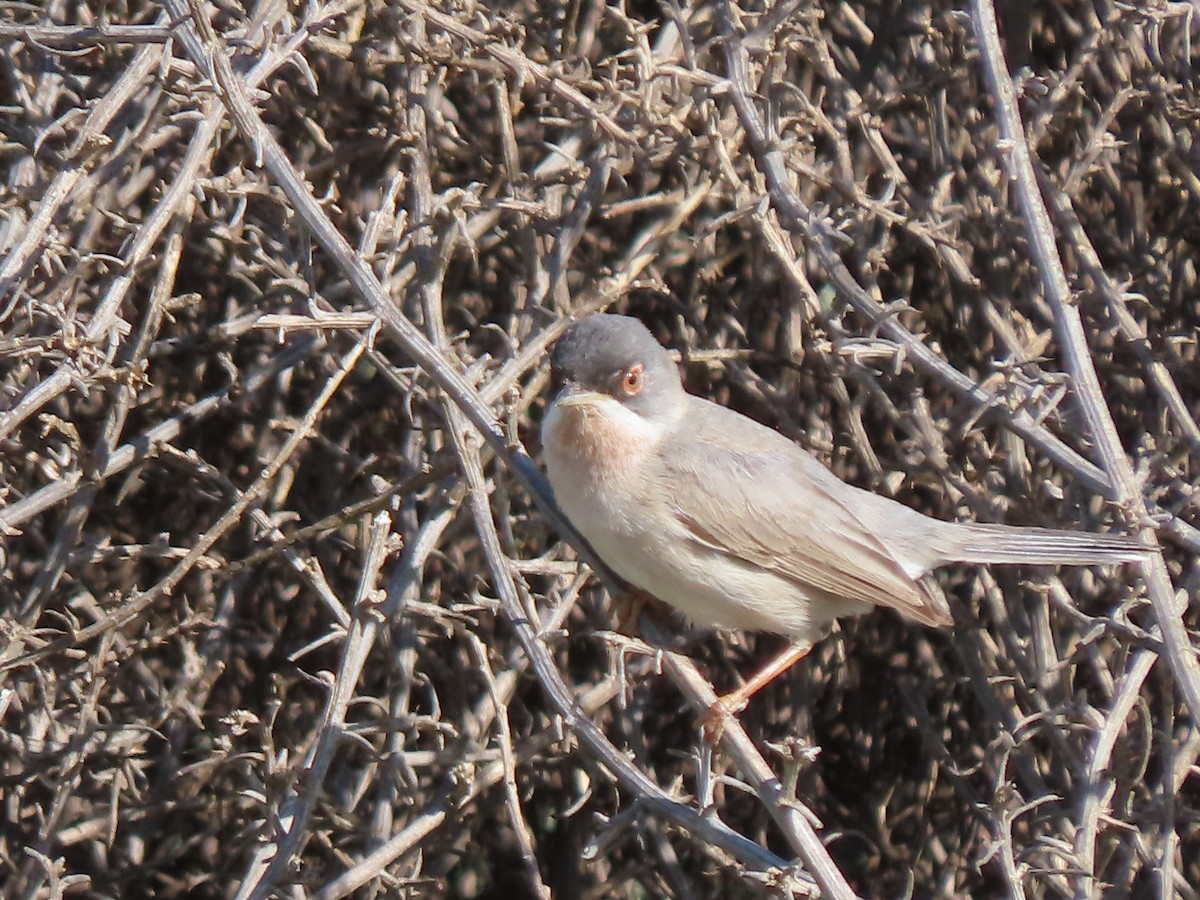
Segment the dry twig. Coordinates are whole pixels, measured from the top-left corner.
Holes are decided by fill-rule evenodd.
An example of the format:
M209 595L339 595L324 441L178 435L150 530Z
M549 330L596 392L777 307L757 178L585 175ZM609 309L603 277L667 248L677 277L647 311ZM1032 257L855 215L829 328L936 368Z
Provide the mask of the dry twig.
M5 177L0 213L0 772L0 882L4 896L243 895L575 896L1192 895L1200 882L1197 455L1200 445L1197 333L1196 4L1039 4L1031 18L1005 21L1005 7L818 3L508 4L131 1L106 18L77 0L0 11ZM958 627L938 635L877 615L847 625L757 701L712 754L700 748L693 714L776 644L769 638L697 635L644 622L645 641L611 637L604 596L617 587L560 518L536 462L547 348L572 318L605 308L639 314L680 356L689 386L786 431L847 477L937 515L1094 529L1135 528L1162 551L1140 571L952 571L944 580Z

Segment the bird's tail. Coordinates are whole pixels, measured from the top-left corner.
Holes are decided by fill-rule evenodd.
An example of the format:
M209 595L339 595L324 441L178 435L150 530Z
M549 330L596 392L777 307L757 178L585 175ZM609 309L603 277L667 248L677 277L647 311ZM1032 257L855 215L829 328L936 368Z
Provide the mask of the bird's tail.
M1136 561L1145 558L1149 550L1133 537L1129 536L979 523L960 523L955 526L947 561L987 564L1074 565L1106 564Z

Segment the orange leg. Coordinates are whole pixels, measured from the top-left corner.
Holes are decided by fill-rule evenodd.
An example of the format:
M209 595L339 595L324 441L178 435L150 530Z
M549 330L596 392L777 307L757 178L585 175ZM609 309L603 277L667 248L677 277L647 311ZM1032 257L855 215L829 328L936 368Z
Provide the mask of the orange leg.
M703 717L701 721L704 737L707 742L714 745L719 740L727 719L740 713L747 705L752 696L788 669L807 654L812 646L809 642L793 643L764 666L739 688L717 698Z
M651 614L656 607L661 606L661 602L651 594L639 588L632 587L613 598L614 611L616 620L615 625L618 632L632 635L637 632L639 619L643 611L648 607Z

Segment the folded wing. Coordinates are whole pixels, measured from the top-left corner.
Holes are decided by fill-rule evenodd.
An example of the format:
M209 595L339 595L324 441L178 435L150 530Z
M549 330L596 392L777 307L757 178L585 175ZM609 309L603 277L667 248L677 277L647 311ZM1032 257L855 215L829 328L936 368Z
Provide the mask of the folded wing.
M841 483L817 461L780 434L715 405L706 403L705 415L700 417L709 427L672 446L664 455L668 470L666 482L674 487L673 513L694 540L713 551L766 570L797 584L804 592L893 608L907 617L928 625L947 625L952 620L942 598L911 576L848 506L859 491Z

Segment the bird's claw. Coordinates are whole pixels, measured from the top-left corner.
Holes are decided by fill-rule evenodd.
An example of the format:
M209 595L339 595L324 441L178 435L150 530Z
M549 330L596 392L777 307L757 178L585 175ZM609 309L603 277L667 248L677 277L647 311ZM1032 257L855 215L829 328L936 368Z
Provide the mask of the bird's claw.
M709 744L715 747L719 742L724 730L726 723L730 718L734 718L745 709L748 703L747 699L731 694L726 694L716 699L701 717L700 722L703 738Z
M614 608L616 623L616 629L619 633L632 634L636 632L639 619L648 599L648 595L644 592L635 588L621 593L614 598Z

